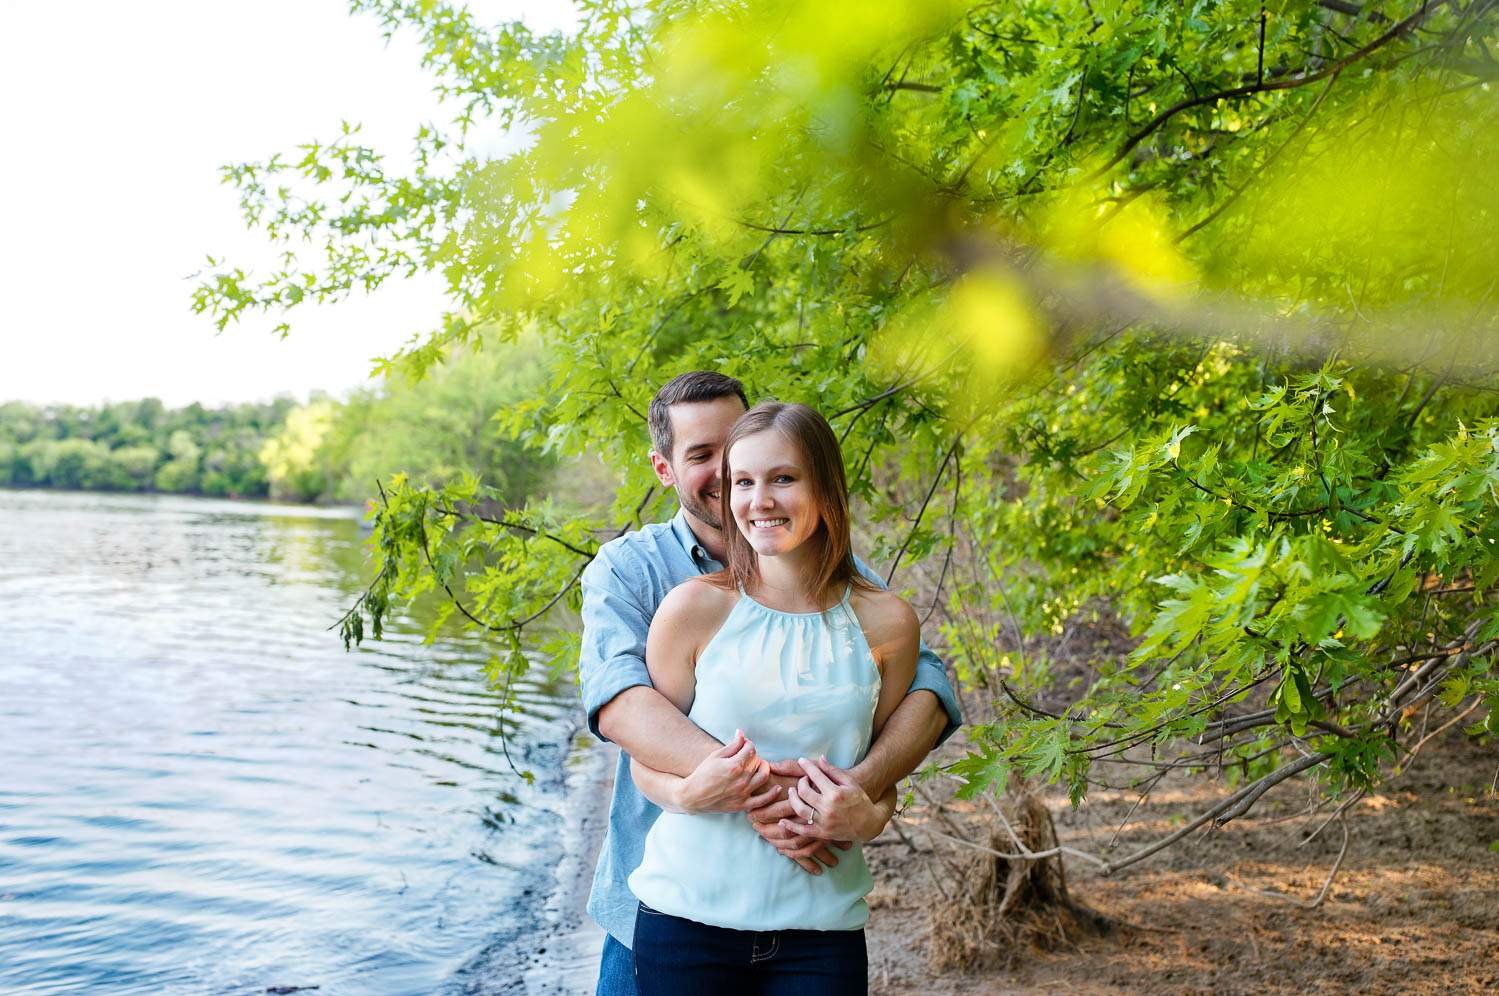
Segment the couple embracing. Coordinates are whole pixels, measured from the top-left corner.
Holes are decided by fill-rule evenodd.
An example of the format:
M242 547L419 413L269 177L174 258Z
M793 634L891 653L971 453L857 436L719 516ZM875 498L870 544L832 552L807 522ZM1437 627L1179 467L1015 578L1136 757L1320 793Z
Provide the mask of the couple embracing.
M693 372L676 377L657 393L649 409L653 468L664 486L675 489L682 509L670 522L647 526L605 545L583 575L583 641L580 672L590 728L623 748L588 912L606 929L598 994L837 994L866 992L867 962L863 932L871 879L859 845L879 834L895 810L895 784L961 721L941 662L921 645L917 617L854 557L850 548L847 486L837 438L823 417L807 406L767 402L750 409L740 382L713 372Z

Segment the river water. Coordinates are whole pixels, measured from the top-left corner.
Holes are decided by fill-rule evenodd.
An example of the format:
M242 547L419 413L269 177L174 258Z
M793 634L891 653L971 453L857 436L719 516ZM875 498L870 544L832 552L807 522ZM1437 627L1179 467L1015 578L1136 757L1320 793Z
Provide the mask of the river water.
M522 686L523 713L504 724L512 760L538 777L529 787L504 758L496 699L480 673L485 647L455 638L424 646L414 623L397 622L384 641L347 654L329 627L367 580L362 534L349 513L198 499L0 490L0 993L263 993L274 987L317 986L316 994L436 993L482 987L474 975L534 926L560 854L563 763L577 728L571 687Z

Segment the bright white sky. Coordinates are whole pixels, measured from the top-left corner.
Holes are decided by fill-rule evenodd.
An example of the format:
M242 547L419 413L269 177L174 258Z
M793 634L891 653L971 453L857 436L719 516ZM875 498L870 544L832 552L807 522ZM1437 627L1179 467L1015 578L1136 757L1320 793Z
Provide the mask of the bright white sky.
M284 341L271 333L276 317L251 316L219 335L208 318L190 312L190 277L210 254L256 265L270 258L262 238L244 230L234 192L218 180L222 163L262 159L308 140L334 138L341 119L361 123L365 141L405 162L420 123L446 120L410 31L386 44L373 17L349 15L345 0L164 0L141 4L94 0L66 4L0 0L0 188L5 204L0 241L0 401L95 403L157 395L169 405L263 399L281 393L342 392L367 380L371 360L434 325L444 307L439 281L428 278L387 285L373 297L293 312L293 335ZM568 0L485 0L472 5L484 24L520 15L536 30L566 29L574 20Z

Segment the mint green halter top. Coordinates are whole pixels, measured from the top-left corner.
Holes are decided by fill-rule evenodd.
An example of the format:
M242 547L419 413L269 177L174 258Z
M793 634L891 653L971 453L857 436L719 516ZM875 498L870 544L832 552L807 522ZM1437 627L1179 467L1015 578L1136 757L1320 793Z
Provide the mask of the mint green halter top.
M868 749L882 679L846 592L839 604L821 613L789 613L768 608L741 592L739 600L699 658L695 671L695 695L689 718L720 741L729 742L741 728L763 758L774 760L824 756L843 769L861 761ZM642 863L627 881L636 897L654 910L715 926L756 931L795 929L860 929L869 917L864 899L873 884L860 847L838 853L839 864L814 877L783 856L757 834L742 813L692 815L663 813L648 832Z

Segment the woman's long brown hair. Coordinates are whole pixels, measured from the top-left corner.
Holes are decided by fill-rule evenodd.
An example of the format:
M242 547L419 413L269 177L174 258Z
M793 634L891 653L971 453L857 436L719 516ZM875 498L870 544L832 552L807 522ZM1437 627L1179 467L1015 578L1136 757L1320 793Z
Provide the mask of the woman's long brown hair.
M848 489L839 442L825 417L807 405L766 401L755 406L737 420L724 443L721 470L721 514L724 525L727 555L725 569L709 579L727 589L751 587L758 577L758 556L738 527L731 508L732 480L729 458L736 441L765 431L777 431L800 450L820 519L819 528L806 542L818 544L815 570L809 591L816 605L827 607L841 598L845 586L851 584L864 590L878 590L856 568L851 550Z

